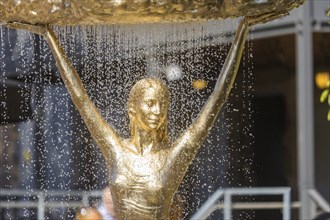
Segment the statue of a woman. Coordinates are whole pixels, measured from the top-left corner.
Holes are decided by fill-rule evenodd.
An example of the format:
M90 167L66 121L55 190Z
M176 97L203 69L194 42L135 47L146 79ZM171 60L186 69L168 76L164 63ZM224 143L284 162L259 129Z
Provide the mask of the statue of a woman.
M18 23L11 23L6 25L13 28L26 29L38 34L43 35L49 44L54 56L61 75L75 105L83 119L92 136L101 150L106 162L109 173L109 183L113 198L116 219L169 219L171 202L190 164L206 137L228 96L234 82L242 54L249 26L262 19L256 18L242 18L233 43L220 74L214 90L196 119L173 143L169 143L167 128L169 100L169 92L167 87L160 79L148 78L138 81L133 87L130 93L128 103L128 112L130 120L130 139L123 140L112 126L107 123L89 97L78 74L59 43L55 34L49 26L42 26Z

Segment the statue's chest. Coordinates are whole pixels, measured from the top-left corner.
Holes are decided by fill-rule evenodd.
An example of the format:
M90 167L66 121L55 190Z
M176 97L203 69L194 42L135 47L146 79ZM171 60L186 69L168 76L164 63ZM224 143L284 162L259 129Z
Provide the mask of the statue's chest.
M160 175L162 172L163 167L164 169L165 158L163 158L161 154L157 153L157 154L142 155L138 155L132 154L126 155L126 158L122 160L121 164L123 169L126 169L126 171L131 173L132 175L137 176L149 176Z
M166 192L166 178L165 180L166 159L161 154L137 155L127 152L121 156L113 169L110 176L110 184L111 188L117 196L116 197L120 198L126 208L129 209L136 206L157 208L156 209L163 206Z
M155 188L162 188L164 185L164 177L166 164L166 155L161 152L152 154L144 155L137 155L130 152L126 152L120 156L116 165L115 171L112 175L112 183L119 184L141 186Z

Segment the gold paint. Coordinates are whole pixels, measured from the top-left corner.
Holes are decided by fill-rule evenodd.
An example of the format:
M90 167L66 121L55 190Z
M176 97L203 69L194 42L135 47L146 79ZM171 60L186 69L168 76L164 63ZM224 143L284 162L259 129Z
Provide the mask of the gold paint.
M74 25L95 24L119 24L169 22L196 21L210 19L221 19L244 16L255 17L267 13L282 15L287 14L290 10L303 4L304 0L201 0L32 0L0 0L0 23L17 22L37 24Z
M161 80L154 78L148 78L137 82L132 89L129 98L128 107L131 135L129 139L123 140L111 125L107 123L89 97L80 78L71 62L60 45L55 34L48 25L34 25L18 23L8 23L8 27L26 29L44 36L52 51L61 75L74 103L92 136L101 150L106 162L109 173L109 183L113 198L116 219L170 219L170 207L174 196L188 168L213 125L221 108L227 99L234 82L240 62L249 26L268 19L272 19L279 15L270 13L257 17L242 19L230 50L213 91L200 113L191 125L171 144L168 139L167 126L169 99L169 93L167 87Z

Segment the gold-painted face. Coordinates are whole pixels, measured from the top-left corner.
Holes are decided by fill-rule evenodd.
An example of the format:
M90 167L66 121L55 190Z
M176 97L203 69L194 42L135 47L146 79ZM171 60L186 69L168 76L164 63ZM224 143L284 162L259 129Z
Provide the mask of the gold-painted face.
M133 112L138 126L142 128L147 131L154 131L159 129L163 124L167 116L168 109L168 105L167 100L162 92L153 87L150 87L143 90L139 99L136 100Z

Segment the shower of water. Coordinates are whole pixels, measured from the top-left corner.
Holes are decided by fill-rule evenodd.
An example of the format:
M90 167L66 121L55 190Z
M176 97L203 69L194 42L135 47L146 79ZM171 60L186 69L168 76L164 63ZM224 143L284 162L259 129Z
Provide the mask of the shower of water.
M137 80L149 76L158 76L166 81L171 93L171 102L169 118L169 128L171 141L175 140L178 136L195 118L213 89L216 80L228 51L234 32L237 27L237 21L210 21L205 23L185 24L165 24L112 26L54 27L61 43L79 73L90 96L105 118L111 124L127 139L129 132L129 121L126 106L129 90ZM99 189L107 184L106 169L100 152L93 142L81 119L73 105L59 76L47 43L39 37L24 31L10 31L4 27L0 27L1 49L0 53L1 77L1 121L8 121L11 107L7 104L10 99L8 89L13 79L21 97L20 109L27 114L31 111L30 118L20 123L2 125L0 130L2 155L0 169L5 181L0 187L5 188L41 189L45 191L57 189L69 190L88 190ZM253 139L251 120L252 76L251 57L251 43L247 41L247 46L233 91L209 136L190 168L179 191L185 203L185 218L190 217L218 187L247 186L254 182L250 167L252 157L249 153ZM67 219L72 217L74 213L65 213L51 208L48 212L48 219L57 218ZM197 79L207 82L207 87L200 89L192 86ZM35 216L35 211L26 209L22 215ZM245 219L252 213L240 213L239 217ZM10 220L10 213L4 214ZM20 171L15 174L15 167ZM50 201L58 199L54 196Z

